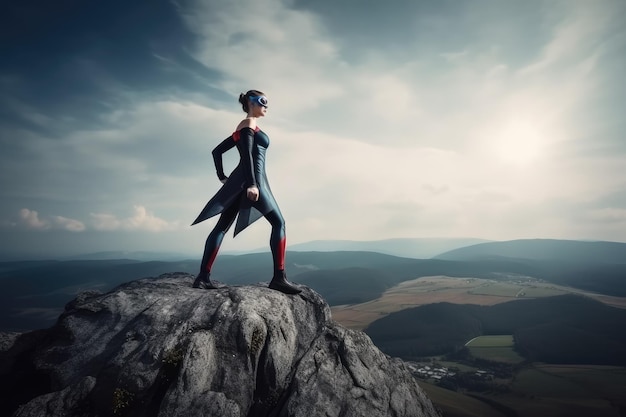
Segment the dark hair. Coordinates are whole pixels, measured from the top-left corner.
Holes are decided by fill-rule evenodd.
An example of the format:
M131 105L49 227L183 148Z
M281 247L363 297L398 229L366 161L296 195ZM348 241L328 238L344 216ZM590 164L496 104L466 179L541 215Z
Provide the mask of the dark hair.
M243 111L247 113L248 113L249 109L249 107L250 97L255 96L262 96L266 95L262 92L258 90L250 90L245 93L241 93L239 97L239 102L241 103Z

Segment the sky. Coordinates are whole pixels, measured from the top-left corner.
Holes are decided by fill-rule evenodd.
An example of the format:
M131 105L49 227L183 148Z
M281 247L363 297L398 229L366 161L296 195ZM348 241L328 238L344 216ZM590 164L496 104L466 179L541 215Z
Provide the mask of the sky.
M237 100L240 93L252 88L265 92L270 101L267 117L257 122L272 140L267 154L267 175L287 224L287 245L322 239L376 240L393 238L470 237L497 240L537 238L626 241L626 25L625 0L388 0L112 0L105 2L26 0L5 5L0 24L0 256L50 257L101 251L167 251L201 256L205 238L218 218L189 226L209 198L220 188L210 151L245 117ZM234 239L229 232L222 250L243 251L268 246L270 226L263 218ZM225 155L226 170L234 168L239 157L234 150Z

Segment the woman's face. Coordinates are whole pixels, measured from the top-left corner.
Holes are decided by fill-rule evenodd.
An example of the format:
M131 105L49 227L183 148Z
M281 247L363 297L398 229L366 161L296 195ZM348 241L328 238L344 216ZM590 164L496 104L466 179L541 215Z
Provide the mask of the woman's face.
M261 96L264 100L260 100L254 99L250 101L251 106L250 107L251 116L256 117L263 117L266 115L267 109L267 99L265 96ZM265 103L265 105L261 104L261 102Z
M261 105L257 104L253 104L251 108L253 118L254 117L264 117L267 111L267 108Z

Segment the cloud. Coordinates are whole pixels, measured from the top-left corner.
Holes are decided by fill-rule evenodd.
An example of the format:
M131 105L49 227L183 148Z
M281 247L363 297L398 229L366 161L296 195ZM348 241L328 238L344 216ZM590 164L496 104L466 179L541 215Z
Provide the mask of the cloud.
M19 211L19 221L12 225L21 225L21 226L31 230L47 230L51 229L60 230L64 230L72 232L81 232L85 230L85 225L81 222L77 220L60 216L52 216L48 218L40 219L38 212L27 208L24 208Z
M601 199L626 189L619 172L626 172L623 111L624 2L620 0L557 2L548 1L506 2L479 0L469 5L430 1L369 2L365 8L358 1L238 0L230 2L179 0L166 4L177 8L179 17L160 9L160 18L135 34L130 26L108 40L105 19L95 45L70 51L41 51L46 73L29 64L29 71L0 71L0 111L10 122L0 126L1 217L13 219L20 207L37 207L40 213L62 212L65 216L45 216L28 209L14 223L30 230L117 231L146 231L131 235L151 246L151 232L169 231L178 245L188 247L202 241L214 218L188 231L186 227L221 184L217 181L210 152L244 117L236 100L240 91L258 87L270 96L269 116L259 123L272 141L267 155L269 180L288 224L290 243L316 239L373 239L400 236L471 236L506 239L524 235L581 238L624 235L601 225L620 221L625 201L606 203ZM266 245L268 230L262 220L235 241L236 249ZM235 150L225 155L226 170L237 164L238 154ZM75 26L75 39L82 39L87 23ZM119 7L106 16L125 16ZM129 42L111 49L123 37ZM90 232L73 235L86 240ZM128 208L141 201L129 215Z
M140 230L143 231L158 232L178 229L178 222L170 223L158 217L147 211L145 207L138 205L134 207L134 212L132 216L126 218L118 219L115 215L103 213L91 213L92 224L95 229L101 231L112 231L119 230L136 231Z
M53 216L52 219L53 223L62 229L74 232L80 232L86 229L85 225L81 222L77 220L64 217L60 216Z
M181 9L183 18L191 30L199 36L195 53L196 58L205 65L229 75L219 82L224 90L239 93L242 85L265 86L276 100L294 97L289 93L291 86L300 85L306 92L306 99L299 104L305 108L315 106L320 100L336 95L339 84L323 72L331 63L336 67L342 64L335 47L314 14L290 9L285 1L259 0L255 1L237 1L225 3L214 3L202 1L187 2L185 7ZM315 89L303 87L314 83Z
M91 221L88 228L82 221L62 216L51 216L44 218L40 218L39 212L25 208L20 210L18 222L9 222L9 226L20 226L30 230L63 230L73 232L82 232L91 229L99 231L112 231L117 230L158 232L175 230L179 228L179 222L169 222L156 216L148 211L144 206L138 205L133 207L133 215L125 218L119 218L112 214L102 213L91 213L90 217Z
M555 22L553 35L549 42L543 46L540 59L521 70L522 73L529 73L543 71L556 66L563 68L572 65L576 67L580 65L581 54L594 55L594 50L598 50L598 39L602 38L603 32L607 30L607 25L614 19L615 7L602 7L610 4L612 0L596 3L592 3L584 1L573 1L575 6L569 8L569 13L560 16L560 20Z
M39 219L39 215L37 211L30 210L26 208L20 209L19 215L20 219L20 223L29 229L38 230L44 230L49 228L50 226L48 222Z
M186 23L199 36L194 55L207 66L229 75L216 82L221 89L238 93L242 85L265 89L271 99L269 118L263 122L275 144L268 155L270 180L298 240L329 237L354 238L423 234L436 235L475 235L498 238L547 230L551 234L567 233L572 219L556 220L551 206L562 200L574 201L594 195L593 185L609 174L601 160L562 157L580 135L581 125L595 125L584 112L585 104L600 82L598 49L609 32L604 26L613 8L587 13L593 6L580 1L573 8L552 4L539 8L516 6L513 20L506 6L489 8L490 25L480 21L482 14L471 10L420 17L420 44L404 39L405 53L399 56L393 47L371 47L358 41L356 31L349 42L327 26L330 18L304 9L292 9L289 2L243 1L218 9L203 2L186 2ZM454 25L464 28L463 36L448 42L437 37ZM253 10L257 25L240 25ZM528 22L541 21L542 27L528 34ZM358 58L345 53L347 44L359 51ZM392 38L395 29L390 27L384 36ZM438 28L430 34L425 27Z

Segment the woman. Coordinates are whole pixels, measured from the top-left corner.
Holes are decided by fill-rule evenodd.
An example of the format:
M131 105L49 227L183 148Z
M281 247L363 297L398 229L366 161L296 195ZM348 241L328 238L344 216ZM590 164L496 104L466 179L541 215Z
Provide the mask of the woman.
M239 123L235 132L216 147L212 153L219 179L224 185L206 205L192 225L221 213L219 220L207 238L200 271L193 284L193 288L212 289L217 288L210 278L210 272L224 236L237 218L234 236L264 215L271 225L270 246L274 264L274 275L268 287L289 294L296 294L302 291L286 280L285 269L285 255L286 247L285 224L283 217L270 189L265 172L265 155L270 139L257 125L258 118L264 117L267 111L268 101L266 96L258 90L251 90L244 94L240 94L239 101L247 117ZM240 161L229 177L224 176L221 154L236 146L240 155Z

